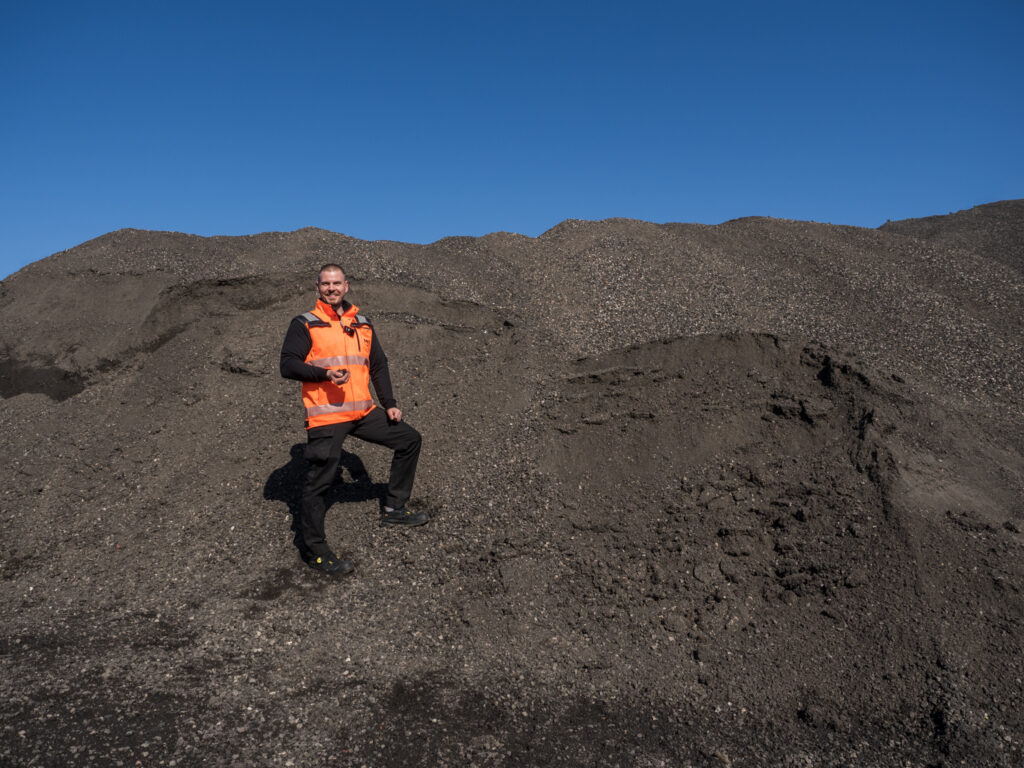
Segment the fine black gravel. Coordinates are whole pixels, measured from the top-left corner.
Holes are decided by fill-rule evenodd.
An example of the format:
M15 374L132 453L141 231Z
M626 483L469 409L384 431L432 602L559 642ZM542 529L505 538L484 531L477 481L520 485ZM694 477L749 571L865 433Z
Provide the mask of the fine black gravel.
M7 469L0 486L4 535L0 551L0 765L33 766L995 766L1024 766L1024 271L1024 201L1005 201L946 216L887 223L877 230L751 217L716 225L565 221L537 238L505 233L419 245L362 241L316 228L232 238L121 229L31 265L0 283L0 442ZM353 281L351 299L372 319L389 357L399 405L425 438L413 504L432 515L430 526L406 531L379 527L377 517L390 454L351 440L326 523L330 541L357 569L342 580L323 577L300 562L291 530L304 464L298 385L277 376L278 351L290 318L312 307L315 269L327 260L343 263Z

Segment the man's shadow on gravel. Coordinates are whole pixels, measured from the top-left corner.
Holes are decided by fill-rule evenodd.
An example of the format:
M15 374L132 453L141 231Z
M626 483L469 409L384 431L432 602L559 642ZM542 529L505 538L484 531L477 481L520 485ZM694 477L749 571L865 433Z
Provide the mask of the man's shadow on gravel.
M273 471L266 481L263 494L265 499L286 502L292 518L290 527L293 533L293 542L304 561L309 554L303 542L299 522L303 481L307 467L304 455L305 443L297 443L290 450L291 459L287 464ZM352 482L340 482L337 475L324 501L328 509L334 502L344 503L377 500L382 504L386 494L387 483L373 483L363 463L357 455L343 451L339 465L338 476L347 470Z

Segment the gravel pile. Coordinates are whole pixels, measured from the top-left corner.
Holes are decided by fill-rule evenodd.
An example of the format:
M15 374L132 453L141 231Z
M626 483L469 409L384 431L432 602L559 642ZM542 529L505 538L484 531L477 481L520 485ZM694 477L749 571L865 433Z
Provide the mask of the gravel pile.
M3 519L0 762L5 765L305 766L1024 765L1024 389L1022 381L1024 201L1008 201L945 217L888 223L878 230L759 218L706 225L565 221L537 238L505 233L421 245L361 241L317 228L228 239L124 229L26 267L0 285L0 444L9 469L0 483ZM340 261L353 277L352 298L373 321L387 351L400 404L425 438L414 501L434 517L426 528L399 532L376 525L389 454L351 440L328 516L328 535L357 572L334 582L300 563L291 528L304 461L298 386L277 376L277 353L290 318L310 308L314 271L324 261Z

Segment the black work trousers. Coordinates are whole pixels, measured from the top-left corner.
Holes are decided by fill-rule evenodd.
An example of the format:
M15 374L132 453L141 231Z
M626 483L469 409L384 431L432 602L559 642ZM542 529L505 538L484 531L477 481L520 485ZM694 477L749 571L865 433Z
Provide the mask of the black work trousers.
M419 432L404 422L390 422L383 408L375 407L368 415L358 420L309 429L305 454L308 464L304 482L301 508L300 529L306 549L313 555L327 555L330 551L326 541L324 526L326 511L325 498L334 480L340 461L344 439L350 434L365 441L385 446L394 451L385 501L385 505L397 509L402 508L410 497L421 445L421 437Z

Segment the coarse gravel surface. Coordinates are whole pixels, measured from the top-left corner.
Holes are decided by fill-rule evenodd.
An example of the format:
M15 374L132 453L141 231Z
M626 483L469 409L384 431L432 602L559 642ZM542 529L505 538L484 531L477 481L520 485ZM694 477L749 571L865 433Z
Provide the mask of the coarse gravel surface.
M878 230L756 217L716 225L567 220L536 238L507 233L449 238L427 245L362 241L316 228L233 238L122 229L30 265L0 284L0 444L7 468L0 486L4 533L0 553L0 766L999 766L1024 766L1024 273L1024 201L1004 201L945 216L886 223ZM413 504L433 517L426 527L399 531L377 524L389 453L349 440L327 520L328 538L357 570L334 580L304 566L292 541L305 445L297 385L277 374L279 348L290 319L312 307L315 270L328 260L343 263L352 281L351 299L370 317L388 355L399 404L424 439Z

